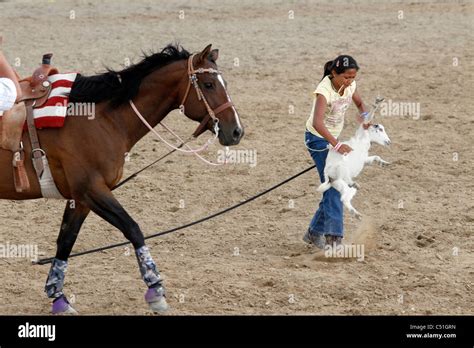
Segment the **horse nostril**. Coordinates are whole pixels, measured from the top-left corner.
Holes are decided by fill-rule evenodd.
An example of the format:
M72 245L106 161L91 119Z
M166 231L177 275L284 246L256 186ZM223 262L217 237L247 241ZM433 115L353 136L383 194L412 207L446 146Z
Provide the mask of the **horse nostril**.
M234 129L233 134L233 138L236 139L240 139L240 138L242 134L242 128L238 127Z

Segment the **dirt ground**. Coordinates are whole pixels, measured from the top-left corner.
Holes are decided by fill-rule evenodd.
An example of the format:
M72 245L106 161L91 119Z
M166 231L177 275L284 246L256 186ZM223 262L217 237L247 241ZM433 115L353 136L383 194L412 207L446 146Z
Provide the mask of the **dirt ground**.
M340 54L350 54L359 61L358 90L367 104L380 94L394 103L407 102L420 106L420 115L378 115L393 143L388 149L375 144L370 151L393 163L389 168L367 167L358 180L362 187L352 203L365 216L361 223L345 214L346 241L365 245L365 260L333 260L322 257L301 240L321 196L316 190L320 178L312 171L266 196L225 215L183 231L148 241L166 283L172 314L473 314L474 191L473 119L473 2L435 2L309 1L195 1L76 1L0 1L0 34L4 36L3 51L22 76L32 72L44 52L53 51L55 64L63 71L100 72L105 65L117 68L127 60L138 63L141 50L157 50L176 40L191 52L201 50L209 43L220 50L218 64L223 72L247 133L237 149L257 151L257 166L242 163L214 168L184 154L174 154L115 193L146 234L184 224L241 201L313 164L303 142L305 123L311 109L312 93L322 75L322 64ZM125 247L71 259L64 288L80 314L150 314L143 298L146 288L140 279L135 257ZM40 257L53 256L65 202L49 200L17 202L0 200L0 243L37 244ZM33 266L28 259L0 258L0 314L49 314L51 304L42 290L50 266ZM80 251L125 240L121 233L94 215L88 217L73 251ZM130 174L169 150L149 135L134 148L124 174ZM189 136L197 125L173 112L165 122L184 136ZM354 134L356 107L349 108L342 140ZM205 156L216 161L217 144ZM208 133L197 141L201 144L209 137Z

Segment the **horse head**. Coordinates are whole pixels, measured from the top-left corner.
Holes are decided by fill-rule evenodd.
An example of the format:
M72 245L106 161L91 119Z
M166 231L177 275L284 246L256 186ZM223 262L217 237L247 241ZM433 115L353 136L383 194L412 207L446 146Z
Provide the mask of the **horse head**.
M202 52L191 55L188 59L186 80L183 84L182 102L179 110L189 118L200 123L194 134L195 138L207 130L218 133L219 142L223 145L227 146L232 145L237 145L240 141L244 134L244 129L242 125L237 111L227 91L227 85L221 73L218 69L216 63L218 56L218 49L211 50L211 45L208 45Z

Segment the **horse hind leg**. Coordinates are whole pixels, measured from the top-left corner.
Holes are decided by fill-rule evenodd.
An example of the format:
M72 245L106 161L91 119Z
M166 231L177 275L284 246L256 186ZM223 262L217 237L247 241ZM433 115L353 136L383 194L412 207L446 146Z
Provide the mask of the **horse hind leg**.
M152 311L156 313L163 313L169 308L166 299L165 287L162 284L162 279L155 263L145 242L143 234L138 225L128 214L125 210L115 198L108 187L105 186L101 187L97 187L93 190L85 194L85 202L96 214L120 230L124 235L134 246L140 272L143 280L148 288L144 298Z
M337 180L336 180L332 183L333 187L341 193L341 200L346 208L348 209L350 213L354 215L357 219L359 219L363 216L352 206L351 201L357 191L357 189L353 187L349 187L349 185L344 181L340 179L339 179Z
M60 231L57 241L57 251L49 272L45 287L45 291L48 297L53 299L52 310L52 314L78 314L69 302L63 291L65 276L68 264L68 259L81 227L83 223L90 211L90 209L75 201L68 201L64 213Z

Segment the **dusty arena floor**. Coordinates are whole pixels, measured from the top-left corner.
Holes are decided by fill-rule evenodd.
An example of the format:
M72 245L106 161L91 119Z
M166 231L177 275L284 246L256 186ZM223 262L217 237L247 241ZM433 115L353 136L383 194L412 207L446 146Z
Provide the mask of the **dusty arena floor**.
M393 163L389 168L367 167L358 181L362 187L352 203L365 216L361 223L345 214L346 241L365 245L365 260L332 260L320 256L301 240L321 196L316 190L319 180L314 170L258 200L203 224L148 242L165 280L172 314L473 314L474 157L473 152L473 26L474 5L463 1L407 3L355 1L351 4L329 1L203 1L74 1L8 1L0 3L2 50L22 76L32 72L45 52L54 51L54 63L62 70L91 74L103 71L104 66L118 68L127 61L139 62L141 51L158 50L175 41L190 51L202 50L209 43L220 50L218 64L223 72L247 133L237 149L257 151L257 166L243 163L214 168L184 154L174 154L115 193L147 235L189 222L239 202L313 164L303 142L305 123L311 108L312 92L322 76L322 64L340 54L351 54L359 62L358 90L367 104L380 94L393 104L411 103L419 108L419 113L393 111L376 115L393 141L389 149L376 145L370 151ZM149 314L144 298L145 284L141 281L134 254L124 247L71 259L64 288L80 314ZM0 243L37 244L40 257L53 256L65 202L49 200L19 202L0 201ZM50 314L50 303L43 291L49 266L35 266L26 258L0 258L0 314ZM92 214L87 219L73 251L81 251L125 240L120 232ZM169 150L149 134L134 148L124 170L127 176ZM174 112L165 121L185 137L192 133L197 125ZM350 106L342 136L345 140L355 132L356 107ZM217 160L217 144L205 156ZM205 133L198 141L201 145L210 135Z

